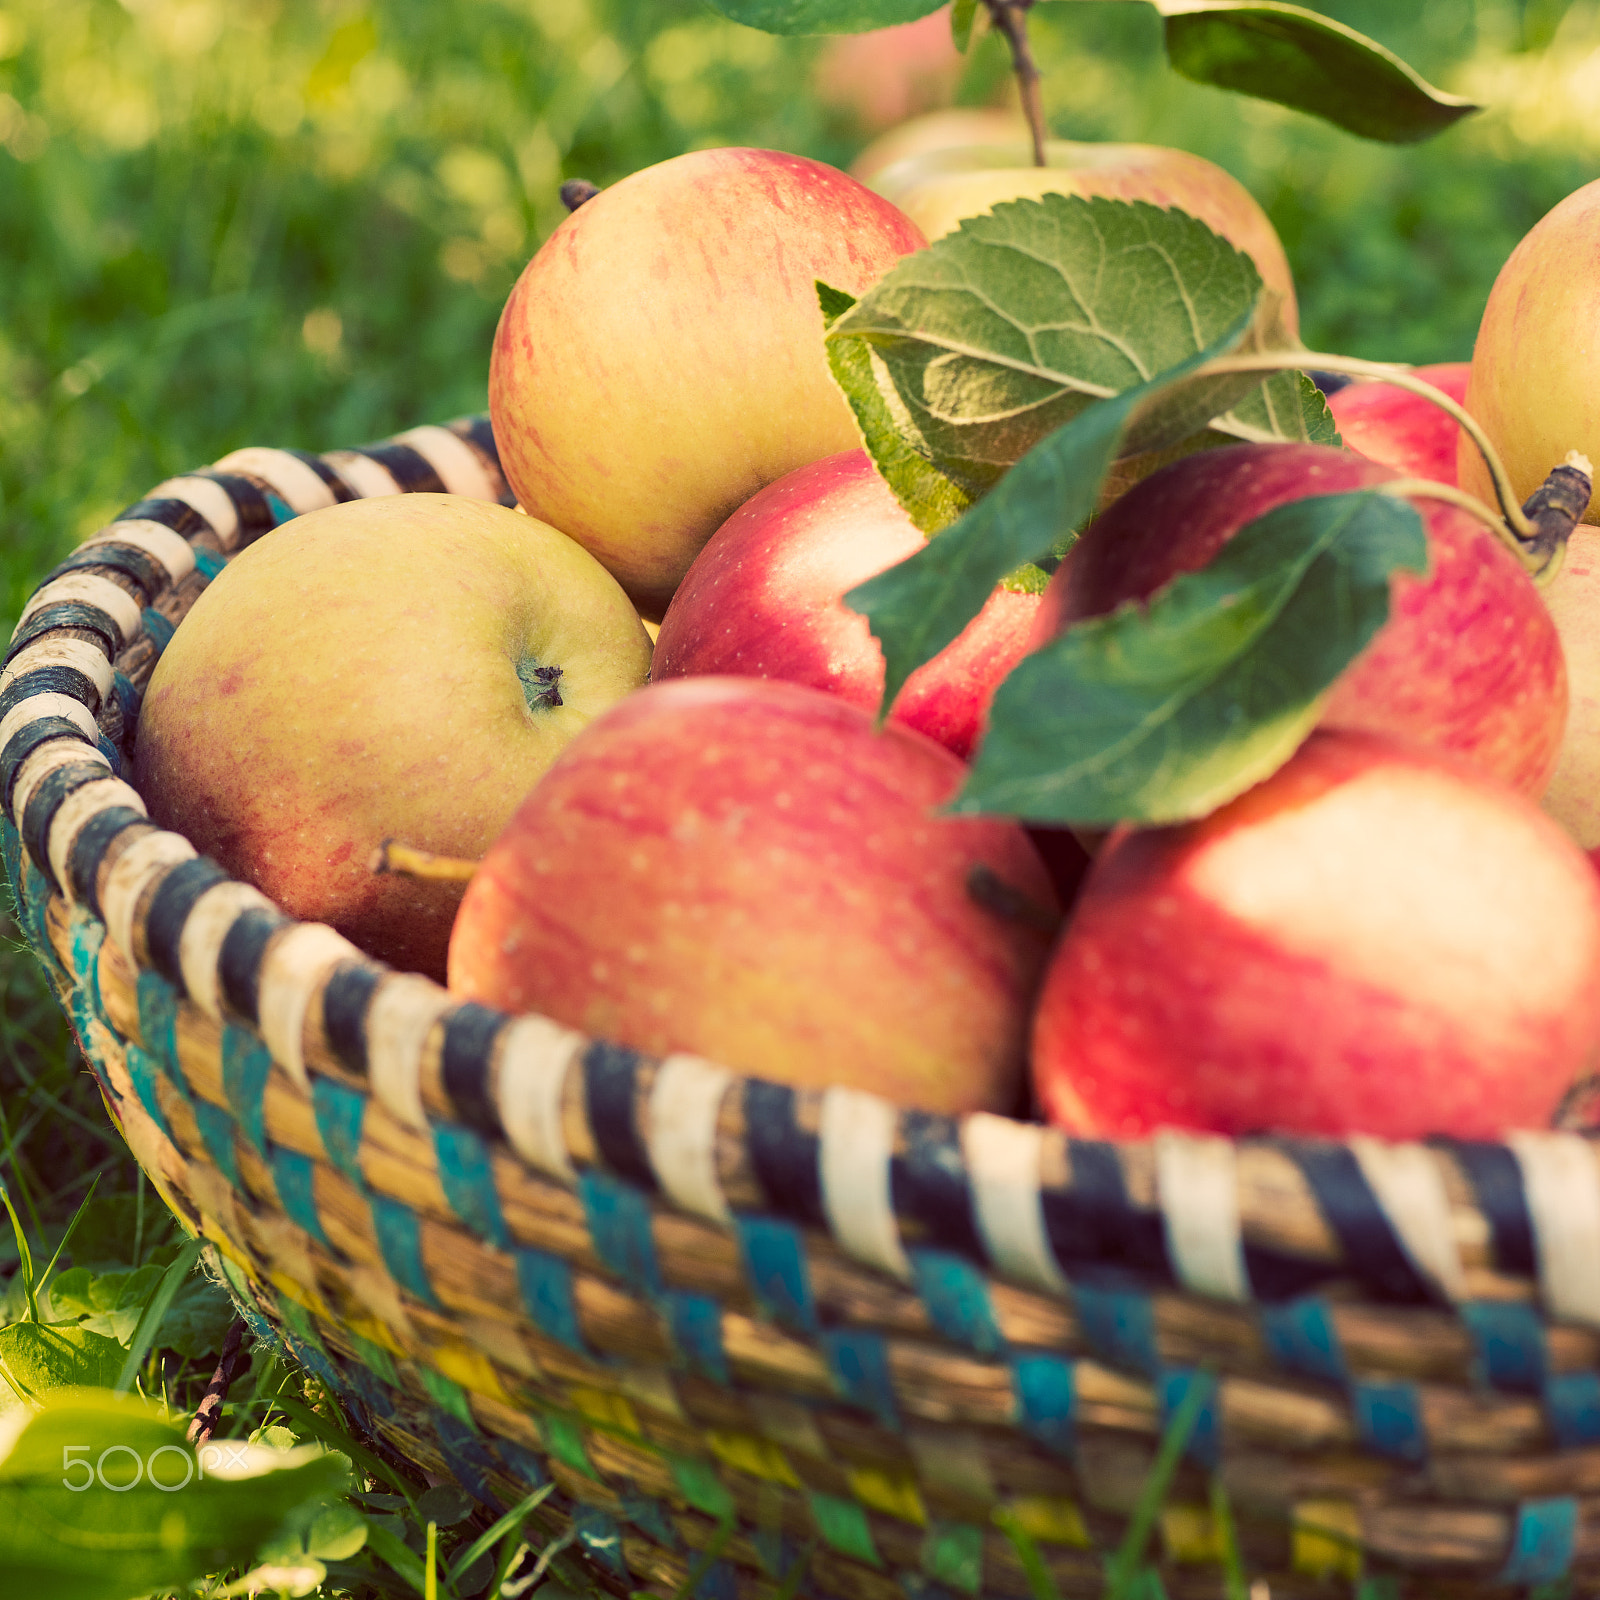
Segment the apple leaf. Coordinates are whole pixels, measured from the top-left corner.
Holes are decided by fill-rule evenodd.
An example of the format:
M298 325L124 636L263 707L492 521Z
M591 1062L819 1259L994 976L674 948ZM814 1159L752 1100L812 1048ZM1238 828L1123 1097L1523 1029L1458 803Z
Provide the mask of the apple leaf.
M1293 5L1246 0L1152 0L1164 20L1167 55L1174 69L1195 81L1251 95L1323 118L1356 135L1387 142L1413 142L1436 134L1479 108L1474 103L1432 87L1398 56L1344 24Z
M915 20L938 9L945 0L708 0L715 10L736 21L768 33L792 35L863 32Z
M0 1366L5 1378L0 1384L0 1413L23 1405L22 1396L36 1398L65 1387L113 1385L119 1374L125 1354L119 1342L102 1333L85 1328L52 1326L30 1322L18 1322L0 1330Z
M957 50L965 54L970 44L978 10L979 0L953 0L950 17L952 40Z
M953 642L982 607L994 587L1025 564L1065 552L1096 505L1102 480L1141 416L1157 406L1172 414L1186 393L1197 408L1180 438L1205 419L1206 383L1184 382L1202 363L1228 351L1243 337L1254 307L1248 302L1214 343L1150 381L1092 405L1025 455L991 494L910 557L845 594L845 604L866 616L886 658L886 683L879 713L886 712L910 674Z
M1315 724L1324 694L1389 618L1391 573L1427 571L1427 546L1420 515L1405 501L1371 490L1306 498L1275 509L1241 528L1204 569L1180 576L1149 600L1073 626L1019 665L995 695L988 731L954 812L998 812L1038 822L1107 826L1124 821L1158 825L1203 815L1278 769Z

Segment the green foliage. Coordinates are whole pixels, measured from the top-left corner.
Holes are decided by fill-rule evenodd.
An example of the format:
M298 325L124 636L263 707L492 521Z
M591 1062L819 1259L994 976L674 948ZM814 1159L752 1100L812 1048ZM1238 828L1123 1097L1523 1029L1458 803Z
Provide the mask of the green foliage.
M778 34L856 33L912 21L937 9L945 0L708 0L720 13L751 27Z

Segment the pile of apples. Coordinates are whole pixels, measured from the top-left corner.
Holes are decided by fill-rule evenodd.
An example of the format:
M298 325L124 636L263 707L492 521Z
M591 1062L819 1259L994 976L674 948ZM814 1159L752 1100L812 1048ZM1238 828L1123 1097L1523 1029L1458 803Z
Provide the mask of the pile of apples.
M1251 255L1293 335L1293 279L1271 225L1241 185L1197 156L1137 147L1052 146L1044 168L948 114L892 135L893 162L867 152L858 178L791 154L719 148L661 163L583 200L530 261L507 302L491 353L490 415L516 508L432 494L355 501L300 516L239 553L182 622L151 680L138 729L135 780L155 817L300 918L327 922L389 964L445 979L453 993L658 1053L689 1052L799 1086L845 1082L933 1112L1039 1112L1077 1133L1130 1138L1158 1128L1487 1138L1549 1121L1600 1048L1600 880L1584 849L1600 845L1600 569L1580 529L1561 576L1543 591L1482 520L1448 499L1422 497L1427 570L1393 577L1390 618L1326 698L1316 731L1277 772L1203 818L1076 832L1030 818L950 815L997 686L1024 656L1068 627L1146 601L1276 505L1405 478L1486 490L1478 454L1443 410L1385 383L1352 384L1331 396L1346 446L1243 442L1180 457L1110 502L1045 586L1001 585L956 644L918 670L879 723L885 661L845 594L925 542L868 455L826 358L816 282L860 296L900 259L997 203L1056 191L1181 207ZM1600 411L1589 343L1599 292L1600 186L1558 207L1516 252L1492 295L1473 363L1427 372L1488 427L1524 497L1574 448L1600 454ZM477 865L469 883L373 872L374 851L389 838Z

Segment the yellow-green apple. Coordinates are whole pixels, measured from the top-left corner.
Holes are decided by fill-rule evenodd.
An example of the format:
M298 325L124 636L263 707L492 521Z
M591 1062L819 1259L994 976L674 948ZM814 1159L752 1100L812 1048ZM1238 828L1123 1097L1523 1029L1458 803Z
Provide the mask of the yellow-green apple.
M480 857L563 745L596 715L646 680L651 644L626 595L600 564L561 532L496 505L438 493L352 501L301 516L241 551L202 595L165 648L143 702L136 747L136 782L154 817L299 918L325 922L391 965L440 976L461 885L372 874L373 851L389 836L451 856Z
M858 154L848 170L864 183L872 183L880 172L903 160L933 151L973 146L1025 145L1030 137L1026 120L1014 110L991 107L954 107L917 116L879 135Z
M824 105L847 113L862 130L879 131L917 113L948 105L965 65L953 39L948 5L914 22L830 38L819 53L812 74L813 91Z
M1014 1110L1019 1099L1031 1002L1049 943L1036 918L999 915L968 887L975 869L1042 913L1055 906L1047 876L1020 826L1007 819L939 816L964 777L964 765L936 743L895 724L875 733L870 715L840 698L794 683L738 677L699 677L654 684L615 707L566 747L480 865L463 900L450 947L449 982L454 993L512 1011L534 1009L570 1026L653 1053L691 1052L748 1072L802 1086L846 1083L931 1111Z
M1333 687L1325 703L1320 725L1393 734L1463 757L1531 796L1542 794L1556 763L1567 707L1566 673L1556 628L1536 588L1514 555L1477 518L1442 501L1417 497L1428 540L1428 575L1399 572L1391 580L1391 617ZM1341 449L1306 444L1240 444L1189 455L1143 480L1094 522L1047 588L1034 633L1040 643L1081 619L1108 613L1126 601L1143 601L1179 574L1203 568L1240 527L1278 506L1311 495L1355 491L1397 479L1395 470Z
M816 280L859 296L899 258L923 246L922 234L895 207L844 173L815 161L766 150L732 148L693 152L634 174L592 198L558 227L523 270L503 310L491 354L488 403L505 473L523 507L578 539L615 575L646 616L659 617L696 552L740 503L785 472L857 443L856 423L828 368Z
M925 540L864 452L858 448L798 469L762 490L731 516L696 557L663 618L652 669L653 679L720 673L789 680L837 694L876 715L884 686L884 658L865 618L842 603L845 592L920 549ZM977 743L994 690L1024 653L1041 594L999 587L957 641L913 674L895 700L891 719L929 735L966 760Z
M1600 880L1581 852L1533 803L1469 767L1396 740L1351 733L1316 733L1278 773L1205 819L1176 827L1118 831L1099 853L1044 983L1034 1029L1033 1070L1046 1115L1080 1135L1137 1138L1164 1124L1239 1135L1270 1129L1304 1134L1499 1139L1508 1129L1546 1126L1570 1083L1593 1064L1600 1038Z
M1263 308L1262 323L1292 341L1299 328L1293 279L1284 249L1267 215L1247 189L1222 167L1182 150L1145 145L1049 141L1046 167L1031 165L1031 146L1023 143L936 149L906 158L877 172L872 185L907 214L931 242L1002 202L1057 193L1146 202L1192 214L1254 260L1270 303Z
M1556 768L1541 804L1600 863L1600 531L1581 526L1569 538L1562 566L1554 581L1541 592L1561 639L1569 682L1569 712Z
M1457 481L1457 440L1462 436L1459 424L1435 403L1408 390L1377 381L1348 384L1329 395L1327 401L1346 447L1372 460L1391 466L1406 477L1424 477L1453 486ZM1456 362L1417 367L1414 373L1460 404L1464 403L1470 363Z
M1566 197L1525 236L1502 267L1492 287L1477 334L1465 404L1500 454L1518 500L1526 500L1573 450L1600 461L1600 351L1593 334L1600 317L1600 179ZM1489 476L1477 451L1463 434L1458 447L1459 485L1493 503ZM1583 520L1600 523L1600 501L1592 501Z

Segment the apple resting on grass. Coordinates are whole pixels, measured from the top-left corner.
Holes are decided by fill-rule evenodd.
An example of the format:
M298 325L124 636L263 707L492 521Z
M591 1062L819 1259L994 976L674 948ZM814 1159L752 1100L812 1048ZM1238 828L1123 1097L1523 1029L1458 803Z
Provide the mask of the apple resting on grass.
M1592 1064L1600 1037L1600 881L1576 846L1528 801L1461 764L1372 735L1316 733L1279 772L1209 817L1183 826L1116 833L1098 856L1044 984L1034 1032L1034 1076L1048 1118L1081 1135L1136 1139L1165 1124L1241 1135L1267 1129L1332 1136L1500 1138L1508 1128L1547 1126L1567 1087Z
M895 207L843 173L812 160L765 150L732 148L694 152L645 169L600 192L561 224L525 267L502 312L491 355L488 403L506 477L526 510L571 534L615 575L646 617L659 618L692 558L721 523L756 491L792 469L857 444L855 420L827 365L816 280L859 296L901 257L924 246L922 234Z
M1453 486L1457 481L1457 443L1462 434L1459 424L1445 411L1421 395L1381 382L1358 382L1336 390L1327 402L1346 446L1369 459L1392 467L1404 476L1429 478ZM1417 367L1413 375L1426 381L1460 404L1464 403L1470 364L1459 362Z
M845 607L843 593L920 549L925 540L863 450L857 449L799 468L755 495L720 528L692 564L664 617L652 668L653 679L720 673L784 679L829 691L876 715L884 686L884 657L863 616ZM891 718L932 737L965 760L976 745L994 689L1023 655L1041 595L998 588L959 639L913 675L895 702Z
M489 503L449 495L412 494L351 502L303 515L243 550L202 595L163 652L145 696L138 732L135 781L154 818L300 918L325 922L390 965L440 977L461 885L372 874L370 857L388 835L445 855L479 857L568 738L647 677L651 644L616 580L578 545L541 522Z
M1320 725L1393 734L1462 757L1536 798L1553 772L1566 715L1567 683L1560 642L1544 602L1516 557L1471 514L1438 500L1417 498L1428 536L1430 570L1426 579L1401 572L1393 578L1391 618L1328 694ZM1047 588L1034 636L1038 644L1077 621L1108 613L1127 601L1143 601L1180 573L1200 569L1240 527L1281 504L1305 497L1374 487L1399 477L1392 469L1331 447L1296 444L1240 444L1189 455L1143 480L1093 523Z
M793 683L708 676L656 684L630 697L576 738L532 792L470 881L450 946L449 985L456 994L509 1010L536 1010L574 1027L656 1054L690 1051L743 1071L803 1086L850 1084L929 1111L1015 1110L1019 1102L1028 1014L1049 944L1054 898L1038 855L1014 821L937 815L962 782L963 765L934 742L895 725L874 733L871 716L843 700ZM979 903L967 885L974 867L1017 894L1028 915L1003 915Z

